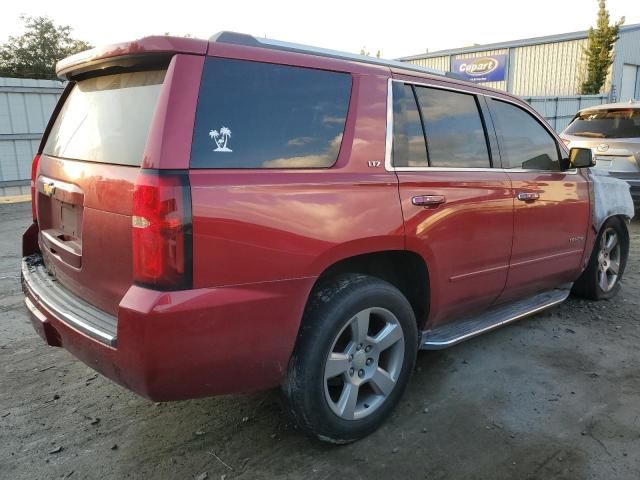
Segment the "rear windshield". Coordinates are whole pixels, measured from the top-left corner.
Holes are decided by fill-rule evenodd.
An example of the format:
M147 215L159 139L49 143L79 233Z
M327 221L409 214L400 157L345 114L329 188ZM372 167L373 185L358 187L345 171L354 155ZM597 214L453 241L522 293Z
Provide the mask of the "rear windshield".
M577 117L569 126L565 131L566 134L578 136L597 138L625 138L640 137L640 110L634 109L612 109L610 110L597 110L582 112Z
M192 145L191 168L319 168L332 166L337 158L342 139L351 91L351 78L350 74L258 62L229 59L209 58L205 64L199 97Z
M92 78L80 81L73 87L53 125L43 152L48 155L64 158L104 163L140 166L149 128L166 71L160 70L116 74Z

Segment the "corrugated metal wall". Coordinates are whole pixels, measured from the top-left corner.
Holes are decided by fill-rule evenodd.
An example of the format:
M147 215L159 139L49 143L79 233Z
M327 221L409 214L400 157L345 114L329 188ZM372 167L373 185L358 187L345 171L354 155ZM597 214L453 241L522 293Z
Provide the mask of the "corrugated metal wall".
M632 30L630 31L622 31L615 46L615 56L614 63L612 67L612 71L614 80L613 90L613 95L617 101L621 87L623 64L640 65L640 30Z
M581 38L505 48L497 50L486 50L454 55L453 58L472 58L496 54L508 54L506 81L485 83L484 85L513 93L520 96L570 96L579 95L586 70L586 59L585 52L588 42L587 37ZM622 30L615 46L615 56L614 63L603 88L603 92L611 92L614 100L618 97L622 76L623 64L640 65L640 29L633 28L628 30ZM444 55L434 57L409 60L414 64L446 71L450 69L452 55Z
M522 96L558 96L579 95L585 60L583 50L586 45L587 39L566 41L494 50L487 50L455 55L455 59L474 58L490 55L506 54L508 57L505 81L482 83L486 86L506 91ZM442 56L412 60L411 62L418 65L448 71L450 70L451 56ZM605 91L609 91L610 81L605 86Z
M409 62L423 67L441 70L442 71L450 71L450 56L441 56L429 58L419 59Z
M583 50L587 45L587 39L575 40L520 47L512 49L511 60L511 70L512 74L509 91L519 96L545 96L550 95L559 96L579 94L585 60Z
M51 80L20 79L0 77L0 195L29 194L28 182L30 178L31 161L37 149L40 139L48 120L63 89L62 82Z

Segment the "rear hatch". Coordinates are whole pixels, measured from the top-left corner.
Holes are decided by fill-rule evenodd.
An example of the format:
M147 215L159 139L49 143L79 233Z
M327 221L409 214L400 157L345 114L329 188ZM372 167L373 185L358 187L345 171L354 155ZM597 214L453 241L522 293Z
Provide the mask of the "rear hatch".
M592 110L586 110L579 113L561 135L570 147L589 148L593 150L596 162L596 169L601 173L610 174L623 177L627 174L636 175L640 172L640 109L634 108L614 107L616 108L599 108Z
M141 71L127 71L97 76L88 75L74 83L65 97L47 137L40 157L35 184L36 215L40 231L39 242L46 268L67 289L102 310L115 315L120 301L132 283L132 210L134 185L140 169L151 122L166 74L166 67L156 67Z

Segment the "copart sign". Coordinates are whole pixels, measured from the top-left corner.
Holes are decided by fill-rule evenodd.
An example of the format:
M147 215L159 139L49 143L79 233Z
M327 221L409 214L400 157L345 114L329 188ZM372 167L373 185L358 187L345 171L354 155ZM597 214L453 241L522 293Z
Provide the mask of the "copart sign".
M481 57L460 59L452 59L452 71L469 81L476 82L486 82L503 81L505 78L506 55L493 55Z

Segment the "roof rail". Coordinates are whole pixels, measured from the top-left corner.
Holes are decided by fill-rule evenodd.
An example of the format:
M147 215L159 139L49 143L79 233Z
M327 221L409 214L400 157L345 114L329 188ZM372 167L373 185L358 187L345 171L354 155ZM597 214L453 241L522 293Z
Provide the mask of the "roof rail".
M455 73L432 69L394 60L388 60L372 57L316 47L264 38L259 38L246 34L227 31L222 31L211 36L209 40L213 42L239 45L269 49L289 52L309 54L324 57L382 66L391 67L435 75L461 79L461 77Z

